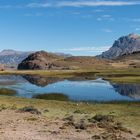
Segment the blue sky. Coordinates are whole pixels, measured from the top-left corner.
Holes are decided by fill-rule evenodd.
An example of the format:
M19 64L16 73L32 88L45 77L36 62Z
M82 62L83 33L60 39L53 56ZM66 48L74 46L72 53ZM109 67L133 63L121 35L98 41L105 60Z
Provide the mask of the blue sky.
M51 52L59 52L70 53L74 55L94 55L99 54L103 51L107 50L113 44L114 40L119 38L120 36L129 34L130 33L135 33L140 34L140 0L0 0L0 50L7 49L12 49L26 51L34 50L32 51L45 50Z

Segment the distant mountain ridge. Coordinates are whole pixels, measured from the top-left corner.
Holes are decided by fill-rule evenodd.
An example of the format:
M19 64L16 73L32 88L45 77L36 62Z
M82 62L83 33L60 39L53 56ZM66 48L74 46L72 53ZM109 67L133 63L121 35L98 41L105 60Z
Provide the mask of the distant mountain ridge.
M19 55L24 53L28 53L26 52L18 51L10 49L5 49L4 51L3 49L0 53L0 56L3 56L8 55L6 56L11 55Z
M130 35L120 37L119 39L115 41L112 47L107 51L102 53L101 55L97 56L97 58L110 59L114 59L120 56L127 55L131 54L135 52L139 52L140 50L140 36L135 34L128 34Z
M4 49L6 50L2 50L0 53L0 64L3 64L7 66L8 67L12 67L17 68L18 64L20 63L25 59L31 54L35 52L31 51L26 51L28 52L22 51L18 51L10 49ZM72 56L71 54L59 53L49 53L51 56L51 54L54 55L63 56L64 58Z
M27 57L29 57L27 56L33 52L25 52L12 50L8 49L10 50L4 50L0 52L0 63L5 65L9 67L15 67L16 68L19 63Z

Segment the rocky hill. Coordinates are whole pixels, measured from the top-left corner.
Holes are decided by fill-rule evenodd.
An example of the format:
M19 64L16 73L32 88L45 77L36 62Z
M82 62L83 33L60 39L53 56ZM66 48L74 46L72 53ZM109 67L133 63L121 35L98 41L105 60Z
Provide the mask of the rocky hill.
M95 57L87 57L81 56L73 57L75 56L67 57L66 57L43 51L39 51L39 52L34 53L30 55L19 64L18 67L19 70L40 70L53 69L57 70L75 69L85 69L97 67L108 67L108 62L103 60L96 59Z
M101 55L97 56L98 58L111 59L118 58L116 57L123 56L125 53L125 55L132 54L132 53L140 51L140 36L135 34L129 34L129 35L121 37L117 40L116 40L111 48L107 51L102 53Z
M62 56L57 55L45 52L46 51L40 51L35 53L34 53L30 55L25 59L18 65L18 69L24 69L28 70L29 69L34 70L38 70L42 69L40 70L51 69L55 69L57 66L58 68L58 66L54 64L54 62L60 59L64 59L64 57Z

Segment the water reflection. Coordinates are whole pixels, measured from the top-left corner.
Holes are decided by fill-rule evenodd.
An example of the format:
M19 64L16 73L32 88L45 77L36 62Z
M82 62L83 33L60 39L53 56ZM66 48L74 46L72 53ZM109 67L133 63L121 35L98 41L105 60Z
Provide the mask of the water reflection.
M140 101L140 84L111 84L110 82L100 79L94 79L94 77L92 77L93 79L92 80L84 76L82 77L78 76L69 78L65 78L47 77L32 75L16 76L8 75L10 76L2 75L4 76L0 76L0 89L8 89L16 91L16 94L12 94L10 95L28 98L32 98L32 97L41 99L54 100L62 100L69 101L67 100L76 101L123 101L121 100L130 101ZM49 94L52 93L54 94Z
M12 75L0 75L0 86L3 86L14 85L18 83L25 82L27 81L23 78L21 77L23 76L20 76L16 75L18 76Z
M114 89L114 91L118 93L123 96L126 96L131 98L138 99L140 98L140 84L111 84L108 82L101 79L99 79L95 81L97 82L95 83L102 84L107 84L107 83L111 85ZM31 83L36 85L39 86L44 87L50 84L53 84L57 82L64 81L65 79L53 77L45 77L37 76L29 75L25 75L27 76L22 76ZM67 78L67 80L72 81L76 81L79 82L75 84L77 84L81 81L83 81L87 80L87 77L70 77L72 78ZM37 97L44 98L48 96L49 95L44 94L44 96L42 95ZM60 94L56 95L59 96L59 95ZM89 84L88 81L87 83ZM97 90L96 92L98 92Z
M48 84L52 84L62 80L63 79L51 77L46 77L35 75L24 75L23 78L25 78L28 82L37 86L44 87L48 85Z
M50 84L51 84L62 81L66 80L73 81L81 81L88 80L88 78L86 77L81 77L79 76L66 78L52 77L45 77L37 75L23 75L25 76L21 76L28 81L30 83L37 86L44 87ZM92 76L92 79L95 79L95 77L93 78Z
M127 96L131 98L137 99L140 98L140 85L138 84L113 84L113 86L116 92L117 92L121 95L123 96Z

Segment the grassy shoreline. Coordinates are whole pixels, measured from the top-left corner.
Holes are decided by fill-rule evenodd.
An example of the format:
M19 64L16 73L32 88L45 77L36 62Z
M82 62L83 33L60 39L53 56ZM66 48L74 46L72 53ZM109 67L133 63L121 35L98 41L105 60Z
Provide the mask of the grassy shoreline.
M120 83L140 83L140 69L138 68L131 68L127 69L97 69L79 70L28 70L24 71L14 70L16 71L10 70L4 71L0 71L0 75L37 75L47 77L51 77L66 78L81 77L85 77L87 79L92 79L96 77L100 77L111 82Z

